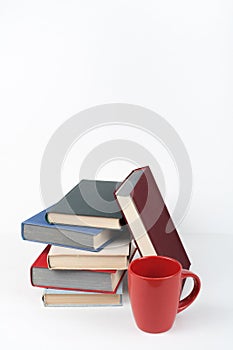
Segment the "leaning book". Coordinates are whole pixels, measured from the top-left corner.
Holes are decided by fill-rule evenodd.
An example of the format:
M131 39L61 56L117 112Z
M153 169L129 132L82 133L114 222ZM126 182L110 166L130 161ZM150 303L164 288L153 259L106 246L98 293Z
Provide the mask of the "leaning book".
M133 170L114 193L121 208L135 241L137 247L141 256L154 255L164 255L175 259L179 261L185 269L189 269L191 263L185 249L177 230L155 180L150 168L148 166Z

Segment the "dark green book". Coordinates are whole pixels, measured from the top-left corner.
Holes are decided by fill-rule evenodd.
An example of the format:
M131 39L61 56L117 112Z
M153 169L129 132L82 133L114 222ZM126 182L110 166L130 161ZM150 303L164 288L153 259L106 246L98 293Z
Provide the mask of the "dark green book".
M114 192L120 183L112 181L83 180L69 192L58 202L51 207L47 209L47 214L46 216L49 223L95 227L114 229L121 229L122 225L124 225L124 220L118 204L114 196Z

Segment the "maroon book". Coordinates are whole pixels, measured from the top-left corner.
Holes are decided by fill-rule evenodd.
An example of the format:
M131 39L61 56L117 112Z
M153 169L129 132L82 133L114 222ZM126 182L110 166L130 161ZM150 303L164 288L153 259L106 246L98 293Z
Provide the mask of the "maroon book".
M154 255L159 255L171 257L179 261L185 269L189 269L191 264L177 231L160 192L149 166L133 170L126 179L122 183L115 192L115 196L131 231L138 249L141 256Z

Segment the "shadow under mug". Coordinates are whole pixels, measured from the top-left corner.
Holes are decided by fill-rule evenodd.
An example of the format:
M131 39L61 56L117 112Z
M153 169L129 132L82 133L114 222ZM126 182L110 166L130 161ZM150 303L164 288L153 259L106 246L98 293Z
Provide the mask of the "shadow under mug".
M151 333L160 333L169 330L173 324L177 313L181 312L189 306L195 299L200 291L201 283L199 277L190 271L182 269L181 265L177 260L162 256L146 256L134 260L130 264L128 270L128 283L130 302L133 313L137 326L143 331ZM194 282L193 288L189 295L180 301L180 296L182 288L182 281L188 277L193 278Z

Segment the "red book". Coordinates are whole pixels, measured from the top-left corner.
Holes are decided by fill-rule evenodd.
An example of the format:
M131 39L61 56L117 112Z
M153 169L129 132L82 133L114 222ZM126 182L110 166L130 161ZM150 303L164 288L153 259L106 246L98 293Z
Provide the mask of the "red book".
M57 270L52 270L48 268L47 258L50 248L49 244L43 251L32 265L31 268L31 281L32 285L38 287L55 289L76 290L81 290L89 292L108 293L115 293L126 271L127 270ZM134 250L131 259L135 252Z
M148 166L132 171L122 184L118 188L115 192L115 196L131 231L141 256L154 255L159 255L171 257L179 261L185 269L189 269L191 264L171 217L165 204L158 187L149 167Z

